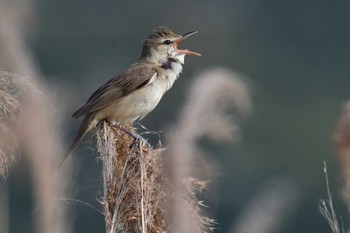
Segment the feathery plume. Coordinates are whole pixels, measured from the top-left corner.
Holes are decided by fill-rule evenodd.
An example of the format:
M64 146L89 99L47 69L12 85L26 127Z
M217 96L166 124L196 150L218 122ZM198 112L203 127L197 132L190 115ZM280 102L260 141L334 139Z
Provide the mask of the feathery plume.
M36 226L38 232L66 233L70 232L68 212L61 200L69 191L71 169L67 166L62 173L56 172L59 159L63 153L60 132L60 104L47 94L49 89L43 82L39 71L34 61L30 50L26 43L28 28L33 28L33 25L28 26L33 15L33 1L18 1L6 0L0 2L0 68L26 75L24 77L10 72L1 72L0 88L1 100L4 104L1 109L0 130L1 143L0 152L0 169L2 174L6 174L7 167L15 158L16 151L19 147L28 158L33 179L37 210L35 214Z
M196 140L205 135L221 140L231 139L232 132L237 132L238 125L233 125L226 113L226 107L231 103L241 115L246 115L250 110L250 101L248 91L245 85L237 75L225 69L214 69L203 73L193 85L188 100L180 117L178 124L171 128L168 138L169 147L165 149L153 149L146 143L142 141L135 143L134 139L119 129L104 122L97 127L95 134L97 141L97 149L99 157L103 164L103 196L101 202L104 209L106 228L106 232L111 233L122 232L207 232L213 230L214 220L204 216L202 209L205 205L197 197L197 193L205 189L207 183L191 177L191 172L195 167L192 162L199 150L196 145ZM122 126L131 131L136 130L131 126Z
M167 136L169 147L166 153L166 168L171 184L170 191L174 197L167 204L167 215L171 224L170 231L183 232L207 232L213 230L214 220L204 216L202 209L204 206L203 202L196 199L195 191L201 192L206 186L207 183L194 178L188 180L197 169L197 173L207 173L195 164L205 164L205 159L197 145L197 140L205 136L220 141L225 141L236 138L239 134L238 125L233 120L227 112L233 108L238 115L246 116L251 110L251 105L249 91L241 76L227 69L221 68L213 68L203 72L197 77L191 87L187 101L181 112L178 123L171 128ZM205 169L210 169L211 166L206 163ZM182 191L187 189L187 192Z

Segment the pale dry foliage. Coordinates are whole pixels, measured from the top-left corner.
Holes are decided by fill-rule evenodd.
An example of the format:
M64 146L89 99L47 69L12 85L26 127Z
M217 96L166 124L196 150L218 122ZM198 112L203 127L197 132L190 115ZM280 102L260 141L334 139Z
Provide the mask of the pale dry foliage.
M23 78L11 73L5 72L0 72L0 175L5 178L7 174L8 167L15 161L16 157L16 153L18 149L18 142L17 138L14 133L14 129L17 123L18 123L19 117L22 111L21 102L23 92L23 88L26 86L26 82Z
M96 129L97 149L103 164L103 197L101 201L104 209L106 228L106 232L112 233L119 232L163 232L166 227L164 219L164 210L161 206L161 202L165 198L166 190L164 189L165 179L161 159L161 149L152 149L146 144L142 142L138 143L130 136L102 121ZM134 130L131 126L123 126L129 130Z
M123 232L189 232L193 233L208 232L214 229L215 221L205 216L202 209L206 206L197 197L197 193L206 188L207 183L192 177L192 171L200 169L193 164L194 159L205 160L200 154L196 141L203 136L207 136L220 140L232 139L233 133L238 132L238 126L233 124L226 111L228 106L234 107L239 114L247 114L250 110L250 100L248 90L239 76L228 70L219 68L206 71L199 75L192 86L188 99L180 117L178 124L171 128L167 137L169 146L167 149L153 149L142 141L135 144L134 139L117 128L111 126L105 122L101 123L97 128L95 135L97 139L97 149L103 164L103 180L104 192L101 202L104 209L106 228L106 232L110 233ZM135 130L130 126L125 126L130 130Z
M36 210L34 214L37 232L65 233L70 232L69 215L62 199L67 194L70 187L71 169L67 166L61 172L57 172L58 162L63 154L63 145L61 141L61 118L60 105L54 98L47 93L52 93L48 87L43 83L43 79L38 70L26 41L28 30L33 28L32 17L34 13L32 7L33 1L9 0L0 1L0 70L10 70L17 73L24 74L25 77L7 72L1 72L1 100L4 104L1 109L2 113L1 119L2 133L7 130L6 135L2 134L1 139L6 138L6 140L2 140L0 151L3 152L0 163L1 172L6 171L7 167L15 158L14 153L19 147L27 157L33 177L34 193L36 200ZM4 120L10 116L10 121Z
M36 15L33 6L36 2L33 0L1 0L0 5L0 70L8 70L22 75L31 77L33 79L40 77L39 71L33 59L31 51L26 42L27 37L35 27L33 17Z
M32 78L19 76L19 75L7 72L0 72L1 103L0 104L0 127L7 130L1 132L0 137L1 142L0 147L0 166L2 174L5 178L8 166L15 160L17 154L21 151L28 157L34 180L34 190L37 200L37 209L36 214L38 232L68 232L66 217L67 213L63 204L62 199L70 184L69 180L70 174L69 167L62 168L62 173L57 173L58 162L63 154L62 146L58 133L57 122L59 122L58 115L52 116L55 110L49 105L48 100L37 87L33 85L34 82Z
M31 67L32 63L31 59L28 59L27 47L25 46L23 24L21 24L25 19L28 23L28 19L29 4L15 0L13 1L5 0L0 2L0 70L8 69L20 73L26 73L26 75L33 75ZM1 72L0 97L0 112L0 137L1 141L0 162L0 174L5 178L8 167L14 160L18 142L13 132L13 127L18 119L18 115L20 112L20 104L24 87L30 84L30 80L23 78L13 73Z
M213 219L203 216L203 203L195 198L194 191L201 191L206 187L205 182L194 179L187 179L195 174L199 175L202 174L210 173L211 165L203 155L205 153L197 146L197 141L204 136L219 141L228 141L239 137L238 122L231 117L246 116L251 110L251 104L249 92L247 87L240 75L227 69L221 68L213 68L203 72L196 77L194 82L191 87L186 103L180 115L178 123L171 128L167 136L169 147L166 153L166 166L171 185L171 193L176 197L167 203L167 216L169 219L171 232L205 232L213 230L215 223ZM235 111L236 114L227 114L230 109ZM182 192L184 182L187 192Z

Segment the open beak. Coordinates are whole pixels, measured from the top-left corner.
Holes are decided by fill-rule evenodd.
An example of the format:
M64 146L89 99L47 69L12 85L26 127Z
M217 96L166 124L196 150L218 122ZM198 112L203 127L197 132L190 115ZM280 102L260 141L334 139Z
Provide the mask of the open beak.
M197 31L192 31L187 33L186 33L182 35L179 39L173 42L173 46L176 50L177 49L178 53L188 55L197 56L201 56L201 54L187 50L188 49L182 50L177 48L177 46L183 41L190 36L195 34L199 32Z

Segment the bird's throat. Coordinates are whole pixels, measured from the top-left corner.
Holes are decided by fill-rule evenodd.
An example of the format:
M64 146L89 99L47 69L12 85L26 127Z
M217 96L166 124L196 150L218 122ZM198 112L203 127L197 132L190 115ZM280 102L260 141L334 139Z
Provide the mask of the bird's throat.
M164 70L170 69L174 69L172 68L172 64L173 62L177 62L176 60L170 57L169 56L166 62L162 64L161 68L166 69Z

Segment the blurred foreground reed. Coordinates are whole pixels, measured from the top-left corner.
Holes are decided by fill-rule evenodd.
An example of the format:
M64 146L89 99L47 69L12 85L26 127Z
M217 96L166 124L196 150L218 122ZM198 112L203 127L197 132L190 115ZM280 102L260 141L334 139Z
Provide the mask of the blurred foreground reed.
M61 140L61 131L62 103L51 95L52 91L45 81L34 60L31 52L27 44L27 35L34 26L34 10L31 1L19 1L5 0L0 2L0 105L0 175L6 177L9 166L22 155L28 163L32 175L34 200L36 209L33 213L36 231L40 233L67 233L71 231L69 213L62 199L67 196L70 191L72 178L71 178L71 166L64 167L64 171L55 173L59 159L62 155L64 146ZM0 232L7 233L5 229L0 226ZM3 188L2 192L9 192ZM0 198L7 195L0 194ZM12 72L4 72L5 69Z

